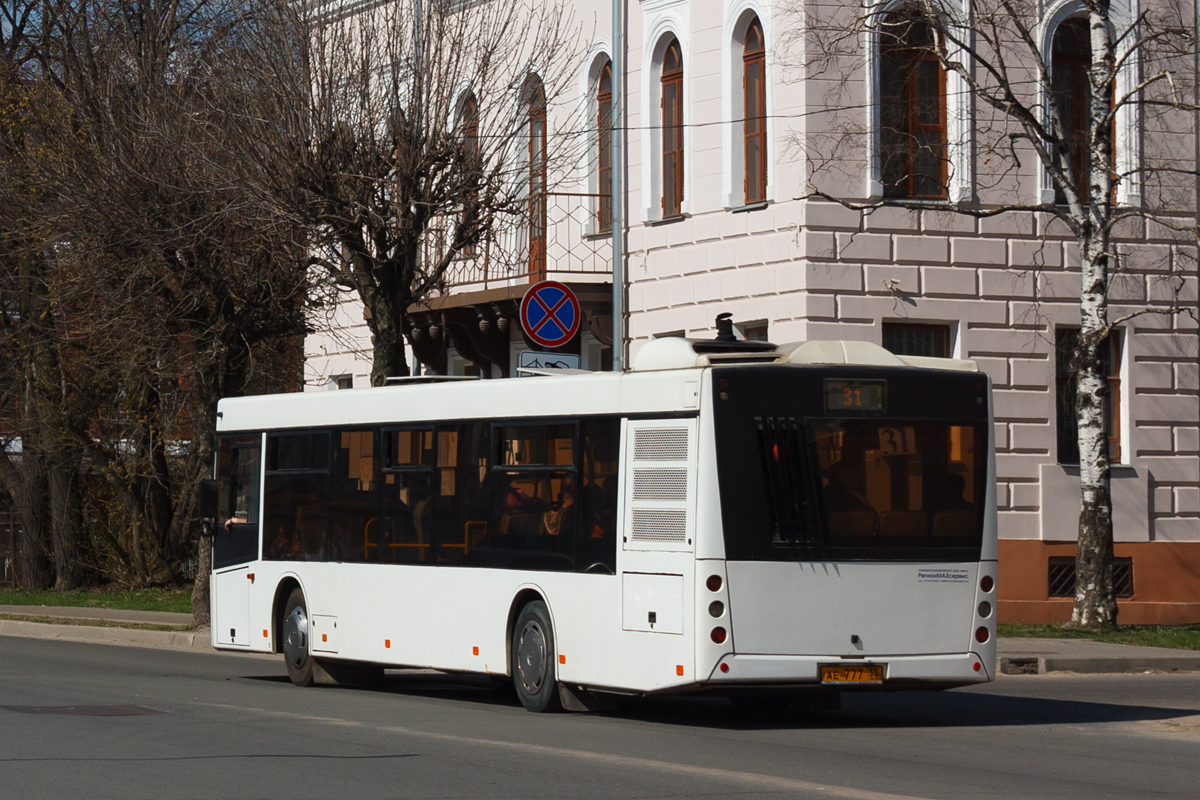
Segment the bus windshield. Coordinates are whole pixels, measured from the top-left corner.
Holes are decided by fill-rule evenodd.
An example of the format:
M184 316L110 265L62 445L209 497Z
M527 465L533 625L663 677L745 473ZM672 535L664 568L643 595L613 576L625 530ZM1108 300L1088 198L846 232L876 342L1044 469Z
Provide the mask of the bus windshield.
M734 560L914 559L977 560L982 539L988 442L986 418L929 418L926 413L851 416L825 412L824 406L804 408L804 392L798 387L785 414L753 413L758 410L782 411L768 400L746 404L760 407L718 411L718 428L742 434L718 440L719 468L727 557ZM908 411L894 398L891 411Z

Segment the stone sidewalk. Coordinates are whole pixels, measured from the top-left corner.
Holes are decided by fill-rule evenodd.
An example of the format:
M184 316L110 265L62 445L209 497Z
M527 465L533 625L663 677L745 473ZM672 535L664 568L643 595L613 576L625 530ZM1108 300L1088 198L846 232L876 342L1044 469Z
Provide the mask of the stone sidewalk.
M213 652L209 629L191 630L192 619L190 614L84 608L0 605L0 635L208 652ZM1097 673L1122 673L1200 671L1200 651L1131 646L1069 639L1001 638L998 643L998 658L1001 672L1008 675L1039 674L1054 672ZM31 617L51 617L64 620L63 624L4 619L4 615ZM121 624L144 624L176 627L180 630L147 630L125 627ZM68 624L67 620L102 621L112 625L106 626Z
M193 630L191 614L161 612L23 605L0 605L0 636L13 636L44 639L209 652L213 652L209 629ZM63 623L38 622L3 618L7 615L27 617L63 619ZM179 630L149 630L121 626L135 624L175 627ZM109 625L70 624L70 620L103 622Z
M1200 651L1136 646L1069 639L1015 638L1000 638L998 642L998 657L1001 671L1006 674L1043 674L1051 672L1096 673L1129 673L1185 671L1200 671Z

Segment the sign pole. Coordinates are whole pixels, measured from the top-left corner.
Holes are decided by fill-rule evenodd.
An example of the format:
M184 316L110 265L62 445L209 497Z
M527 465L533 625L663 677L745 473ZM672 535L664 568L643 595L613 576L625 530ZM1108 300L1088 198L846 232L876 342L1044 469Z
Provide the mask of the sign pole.
M613 83L611 121L610 119L612 173L611 188L612 194L610 202L612 219L612 370L619 373L624 370L625 327L624 322L624 272L623 268L624 250L624 193L623 137L625 131L623 123L624 103L624 64L622 27L622 10L623 0L612 0L612 75Z

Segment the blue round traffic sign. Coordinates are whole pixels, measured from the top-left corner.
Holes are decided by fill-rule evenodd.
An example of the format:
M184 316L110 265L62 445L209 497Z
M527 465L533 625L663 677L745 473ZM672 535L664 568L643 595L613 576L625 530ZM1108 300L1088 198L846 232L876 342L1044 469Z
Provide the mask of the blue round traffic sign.
M523 298L520 309L520 319L523 330L530 339L540 346L554 348L566 344L574 337L580 325L581 313L579 302L570 288L560 282L547 280L535 284L528 289Z

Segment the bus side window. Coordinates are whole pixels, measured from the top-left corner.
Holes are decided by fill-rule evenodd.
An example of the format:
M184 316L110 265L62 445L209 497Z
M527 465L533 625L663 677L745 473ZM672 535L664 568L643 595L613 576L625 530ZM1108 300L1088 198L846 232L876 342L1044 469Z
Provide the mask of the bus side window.
M218 443L218 471L219 513L222 522L231 519L237 524L257 524L259 511L260 441L258 436L237 437L222 437Z
M383 563L430 564L432 544L434 432L432 428L385 430L383 437L384 448L384 473L380 485L378 518L368 533L378 545L377 560Z
M581 459L580 484L578 492L579 512L577 569L586 573L615 574L620 424L619 418L585 419L581 424Z
M576 426L573 422L549 425L507 425L494 427L496 463L492 471L492 510L488 530L490 567L549 571L571 571L575 568L576 533L578 520L576 458Z
M224 437L218 438L217 451L218 504L219 517L213 554L214 566L221 567L251 561L258 557L259 488L261 443L259 436Z
M328 432L268 435L265 510L264 552L266 558L280 560L322 560L328 557L326 547L329 513L329 455L330 437Z
M438 548L438 563L460 566L490 567L488 472L490 449L490 423L472 422L452 427L438 427L437 491L441 499L435 510L436 539Z
M378 483L375 430L344 430L336 433L330 496L330 560L345 562L379 562L379 532L376 487Z

